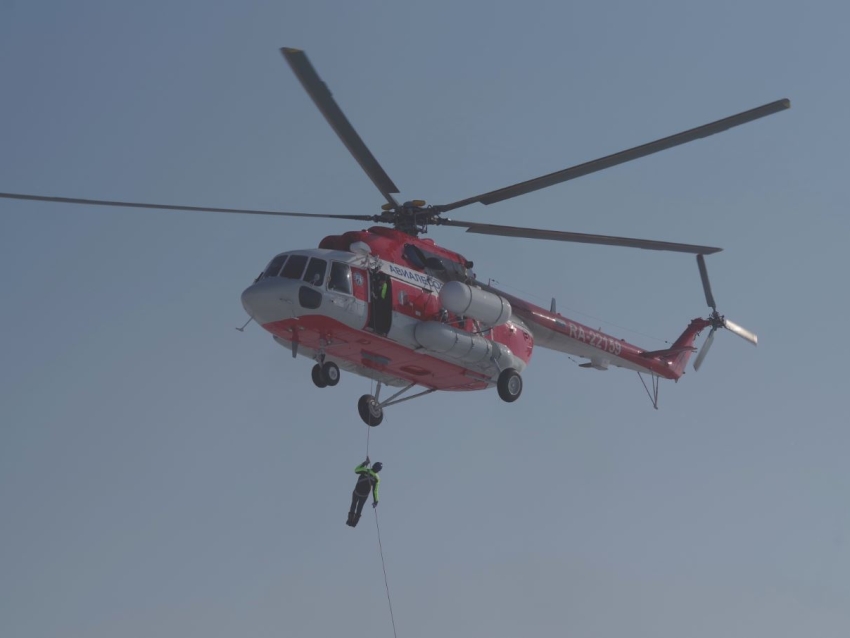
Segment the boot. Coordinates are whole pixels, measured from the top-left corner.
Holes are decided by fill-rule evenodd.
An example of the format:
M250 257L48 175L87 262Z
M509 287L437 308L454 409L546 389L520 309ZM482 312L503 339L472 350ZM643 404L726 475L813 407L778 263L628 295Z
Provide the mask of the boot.
M353 527L354 526L353 522L353 518L354 514L350 512L349 511L347 520L346 525Z
M355 514L351 525L352 527L356 527L356 526L359 521L361 517L361 515L359 514Z

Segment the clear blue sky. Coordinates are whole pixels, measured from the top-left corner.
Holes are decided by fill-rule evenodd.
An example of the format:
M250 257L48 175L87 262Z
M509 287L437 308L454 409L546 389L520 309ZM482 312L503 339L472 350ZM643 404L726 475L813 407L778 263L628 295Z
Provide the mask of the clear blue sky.
M399 636L766 637L850 636L850 429L847 416L848 130L848 4L840 2L658 2L652 3L474 2L30 2L3 0L0 4L0 191L323 213L373 213L383 200L320 116L277 51L280 46L303 47L358 131L406 197L445 203L546 173L788 96L793 109L732 131L502 204L465 208L456 218L723 246L707 263L721 312L760 335L758 349L728 333L720 334L702 370L661 386L661 411L653 411L636 374L580 369L564 355L537 349L519 402L507 406L492 392L435 395L394 407L371 437L372 458L384 462L380 521ZM347 374L333 390L314 388L307 359L293 360L260 329L233 330L246 319L238 297L275 252L305 247L358 224L77 207L0 200L0 635L11 637L392 636L371 511L355 531L344 525L355 465L364 457L366 431L354 408L370 382ZM544 305L555 295L562 313L653 350L707 312L693 257L634 250L493 238L436 228L431 237L475 261L478 276Z

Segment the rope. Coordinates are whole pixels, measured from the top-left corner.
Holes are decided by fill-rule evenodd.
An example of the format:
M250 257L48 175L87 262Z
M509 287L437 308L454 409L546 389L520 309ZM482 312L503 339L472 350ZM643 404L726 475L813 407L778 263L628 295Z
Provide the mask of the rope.
M385 584L393 631L394 638L397 638L396 629L390 595L382 547L378 518L377 509L374 509L379 548L380 553Z
M366 423L367 434L366 441L366 456L369 457L369 445L370 433L372 428ZM374 380L370 380L370 394L374 396Z
M369 453L369 447L370 433L372 428L368 425L365 427L367 428L366 447L366 455L368 459Z
M396 628L389 589L384 557L383 552L378 518L377 509L374 508L375 519L380 556L381 560L388 602L394 638L397 638ZM367 431L366 444L366 454L368 459L369 453L370 434L372 429L367 423L366 427ZM374 394L374 390L372 387L372 394Z

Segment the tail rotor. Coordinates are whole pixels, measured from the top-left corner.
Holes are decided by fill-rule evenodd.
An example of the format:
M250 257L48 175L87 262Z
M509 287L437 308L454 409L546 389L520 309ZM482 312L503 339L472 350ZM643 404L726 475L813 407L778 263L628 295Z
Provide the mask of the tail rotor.
M697 261L707 304L713 310L708 319L711 326L711 330L702 348L694 362L694 369L699 370L713 342L715 332L720 328L724 328L757 346L758 338L756 334L727 319L717 311L716 304L712 292L703 254L697 254Z
M698 354L694 362L694 369L698 371L709 350L713 342L714 336L716 330L713 326L702 348Z

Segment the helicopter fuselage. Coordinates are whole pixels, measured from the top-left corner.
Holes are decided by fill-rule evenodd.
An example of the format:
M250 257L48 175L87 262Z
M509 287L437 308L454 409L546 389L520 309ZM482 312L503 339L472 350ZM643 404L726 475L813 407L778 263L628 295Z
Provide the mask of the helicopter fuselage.
M410 251L424 249L431 259L439 259L456 275L471 276L461 257L431 243L391 229L378 228L324 239L321 246L338 245L341 240L358 251L323 248L291 251L277 256L242 296L243 305L250 316L292 352L312 359L333 361L342 369L392 386L417 385L440 390L479 390L492 385L502 369L510 367L521 373L530 359L533 347L532 332L515 316L498 326L488 326L469 316L461 316L445 311L438 295L445 283L416 263Z
M647 354L645 350L477 282L470 261L427 240L393 229L376 227L324 238L319 248L280 253L243 293L241 302L250 316L291 352L320 362L331 361L344 370L393 386L415 385L434 390L479 390L494 386L501 372L509 367L521 373L530 361L537 336L539 345L587 359L584 367L603 370L613 365L675 379L682 374L678 359L692 351L693 338L704 325L691 326L678 350Z

